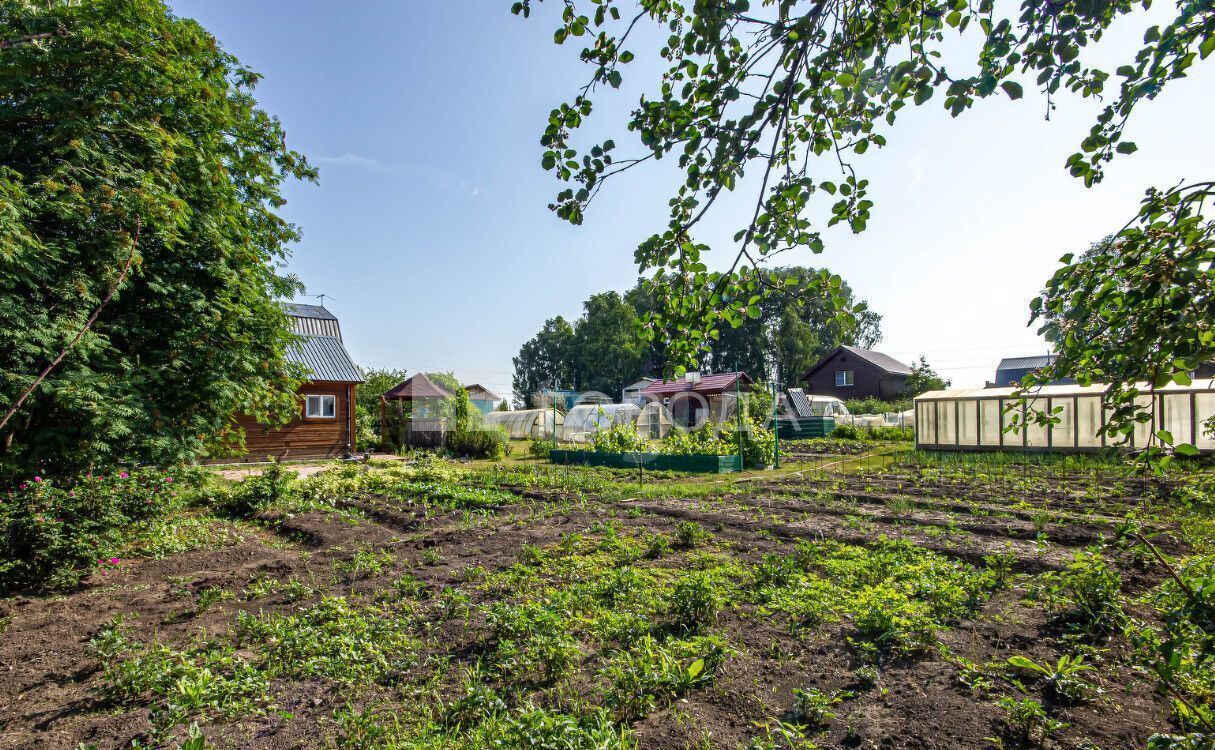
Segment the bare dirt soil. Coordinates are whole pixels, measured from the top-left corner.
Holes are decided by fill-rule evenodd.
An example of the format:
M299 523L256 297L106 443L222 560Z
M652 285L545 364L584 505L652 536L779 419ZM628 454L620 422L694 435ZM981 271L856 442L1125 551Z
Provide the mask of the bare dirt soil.
M200 721L210 747L273 748L331 748L344 737L334 713L348 704L409 717L420 703L458 695L456 674L489 648L486 610L499 594L469 583L470 565L493 576L521 562L528 547L553 549L570 534L594 535L598 523L615 522L618 533L639 539L658 532L675 536L678 522L693 520L711 533L713 549L727 552L739 565L754 566L770 554L790 554L798 542L871 545L877 540L905 540L950 559L981 567L987 555L1010 555L1014 581L937 635L944 651L880 652L869 670L854 644L855 626L846 618L797 632L744 597L722 610L713 627L734 649L712 681L629 722L641 748L714 747L743 747L774 721L794 722L795 688L846 696L833 707L835 719L809 735L819 747L970 750L994 745L1019 746L994 695L960 680L957 656L979 665L1022 654L1040 663L1054 662L1067 647L1067 632L1038 602L1026 600L1030 577L1065 567L1078 549L1112 537L1126 511L1150 504L1134 483L1081 476L1026 475L1000 482L926 477L918 472L890 472L794 477L735 485L720 493L684 497L676 484L669 495L608 502L587 494L518 487L519 502L487 515L440 511L376 496L338 498L347 512L265 513L261 529L247 529L243 542L132 563L106 577L95 575L74 592L0 599L0 748L124 748L146 736L154 700L116 701L100 688L106 680L90 641L118 617L127 639L185 649L202 638L225 639L240 613L294 612L322 595L369 600L409 573L425 585L411 616L425 646L393 684L350 684L324 677L276 677L270 686L273 707L232 717L204 711ZM1044 743L1058 748L1141 748L1150 734L1169 728L1169 708L1148 677L1125 664L1126 643L1112 635L1097 646L1108 656L1090 677L1100 691L1093 700L1072 705L1054 702L1042 682L1023 679L1020 689L1001 682L995 692L1036 698L1065 726ZM1160 582L1161 574L1126 555L1114 556L1128 598ZM566 694L591 691L604 656L589 647L563 689ZM267 580L306 582L314 590L300 600L279 591L252 598L250 584ZM356 575L339 572L359 549L388 552L380 568ZM470 596L467 617L445 615L442 593L457 588ZM639 565L678 570L688 561L674 553ZM1181 550L1164 525L1158 542L1169 552ZM425 664L446 663L446 675L432 680ZM538 702L561 702L539 687L530 696ZM205 591L226 592L201 607Z

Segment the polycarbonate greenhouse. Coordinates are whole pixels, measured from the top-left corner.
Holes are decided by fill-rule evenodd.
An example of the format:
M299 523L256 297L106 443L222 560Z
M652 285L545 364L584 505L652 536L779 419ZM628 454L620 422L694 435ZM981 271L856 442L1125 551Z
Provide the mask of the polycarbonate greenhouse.
M642 407L636 421L637 430L643 438L655 440L662 440L670 433L674 425L669 409L661 403L655 401L646 404Z
M1116 443L1099 433L1109 414L1100 401L1107 385L1054 385L1041 387L1026 397L1026 406L1018 406L1013 387L929 392L915 398L915 432L917 448L933 450L977 450L1096 451L1113 445L1134 448L1147 446L1154 431L1163 429L1171 432L1175 443L1190 443L1205 453L1215 452L1215 437L1204 434L1203 423L1215 414L1215 379L1200 379L1187 386L1171 384L1147 393L1147 384L1141 384L1138 403L1149 410L1155 404L1154 420L1138 424L1129 443ZM1016 412L1026 413L1030 410L1054 413L1060 422L1047 426L1032 423L1016 431L1005 431Z
M484 421L485 426L500 426L506 430L510 438L515 440L534 439L549 439L553 436L554 424L559 428L564 422L564 415L551 409L530 409L504 412L497 411L486 413Z
M636 404L583 404L575 406L566 413L564 422L560 429L560 439L569 442L589 442L596 432L607 429L613 425L635 425L642 410Z

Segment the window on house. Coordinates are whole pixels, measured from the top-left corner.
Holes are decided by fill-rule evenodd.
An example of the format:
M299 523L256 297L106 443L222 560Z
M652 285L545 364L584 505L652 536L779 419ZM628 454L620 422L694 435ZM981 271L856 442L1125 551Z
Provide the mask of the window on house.
M835 373L835 383L836 387L845 387L854 385L854 370L842 370Z
M335 418L336 404L336 397L332 395L306 395L305 416L308 418Z

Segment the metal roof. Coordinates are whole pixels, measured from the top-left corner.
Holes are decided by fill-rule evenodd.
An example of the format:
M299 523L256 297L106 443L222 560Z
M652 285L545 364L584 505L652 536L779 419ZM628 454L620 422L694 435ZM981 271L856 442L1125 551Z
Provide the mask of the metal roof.
M910 375L912 370L909 366L883 353L846 345L841 345L821 359L803 375L801 379L807 378L822 367L841 351L850 353L864 360L890 374Z
M916 396L915 401L931 401L976 398L1012 398L1017 389L1010 387L963 389L932 391ZM1108 389L1108 384L1093 384L1086 386L1076 384L1045 385L1026 391L1026 398L1032 401L1036 398L1078 396L1100 396ZM1154 393L1185 393L1215 390L1215 379L1194 379L1190 385L1184 386L1173 383L1154 389ZM1135 384L1142 396L1146 396L1153 391L1149 383L1142 382Z
M655 381L641 391L645 394L663 395L683 392L693 392L709 395L719 394L733 387L736 381L740 379L746 384L751 385L752 381L743 371L726 373L702 375L698 383L692 384L683 379Z
M292 303L282 303L284 308L288 315L295 317L323 320L338 320L335 316L322 306Z
M286 355L288 360L304 365L309 371L310 380L354 383L360 383L365 381L340 340L331 336L305 335L289 346Z
M996 370L1019 369L1038 369L1047 367L1053 364L1058 355L1050 354L1022 357L1013 357L1001 359Z
M423 373L418 373L384 393L383 397L389 399L411 400L425 398L451 398L452 394L445 389L435 383Z
M490 398L490 400L501 400L501 397L480 384L473 384L466 387L466 391L469 395L471 400L475 393L482 393Z

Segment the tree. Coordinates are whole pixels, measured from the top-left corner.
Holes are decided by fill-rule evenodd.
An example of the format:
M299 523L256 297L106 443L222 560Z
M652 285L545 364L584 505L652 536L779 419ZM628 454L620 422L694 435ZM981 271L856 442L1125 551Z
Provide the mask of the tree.
M830 273L810 268L781 267L762 270L759 275L773 290L756 303L760 310L756 317L749 317L737 328L727 327L720 330L718 337L709 344L703 362L710 371L743 371L755 378L765 378L779 370L784 381L797 378L827 353L843 343L869 348L879 342L881 316L869 310L866 303L856 300L853 290L841 280L837 294L855 314L852 319L840 319L835 313L835 301L821 294L819 282Z
M574 329L561 315L546 321L538 334L521 347L519 355L513 358L514 372L512 387L518 407L530 403L529 399L545 385L556 388L563 386L572 387L574 377L572 364L574 335Z
M1079 384L1110 383L1103 400L1110 413L1103 431L1113 444L1129 437L1137 423L1155 418L1155 398L1149 408L1136 401L1142 392L1173 383L1190 384L1190 370L1215 358L1215 222L1202 216L1203 201L1212 195L1215 183L1205 183L1162 192L1150 191L1136 220L1117 233L1096 244L1078 258L1063 256L1064 265L1048 282L1042 295L1032 302L1033 320L1041 323L1040 331L1055 347L1059 357L1025 385L1027 391L1063 374L1075 378ZM1196 448L1161 429L1154 434L1159 443L1146 453L1151 459L1166 445L1183 454L1197 454Z
M638 335L639 323L636 312L619 293L612 291L594 295L584 302L584 312L575 325L573 359L576 367L577 387L583 391L598 391L607 394L619 394L624 387L638 378L644 352L644 348Z
M941 378L930 366L925 356L921 355L919 361L912 364L911 373L908 377L904 386L903 393L905 397L913 397L929 391L942 390L949 388L951 381Z
M661 304L643 330L665 340L669 360L689 367L723 324L734 326L761 313L757 303L768 288L757 272L764 259L793 248L823 249L821 230L810 218L819 201L829 205L828 227L838 224L863 232L874 205L857 167L867 149L884 147L901 110L937 99L955 118L988 96L1021 99L1028 79L1046 95L1048 115L1063 91L1106 102L1077 151L1065 160L1069 172L1089 187L1102 179L1105 163L1138 147L1122 137L1136 109L1215 51L1215 5L1207 0L1178 0L1169 23L1147 29L1141 49L1112 73L1089 63L1087 55L1114 21L1147 7L1131 0L1023 1L1015 18L991 0L920 0L902 3L848 3L837 0L774 0L755 5L745 0L686 3L678 0L564 0L554 42L587 38L580 58L593 69L587 82L571 100L551 111L542 138L541 166L563 183L551 210L577 225L605 184L618 175L665 156L674 158L684 178L672 199L668 226L645 240L635 252L640 271L654 274ZM612 137L582 147L573 138L594 112L592 97L602 87L619 88L625 67L635 58L630 37L641 24L654 24L667 39L657 53L666 66L656 97L643 96L626 124L641 144L637 151L620 155ZM1147 229L1162 224L1211 236L1211 224L1200 219L1205 200L1215 195L1214 182L1201 182L1171 191L1149 191L1138 217L1118 234L1147 250L1170 243ZM749 177L758 188L749 218L737 231L727 272L708 271L706 246L694 234L717 200ZM1151 361L1143 368L1100 368L1126 386L1149 372ZM1114 254L1106 254L1087 269L1128 279ZM1059 272L1047 290L1049 299L1083 272L1076 267ZM1110 334L1149 340L1128 317L1117 317L1128 329ZM1162 361L1171 358L1172 333L1153 340ZM517 0L511 12L527 17L543 0ZM1131 414L1119 411L1114 422L1123 430ZM971 34L980 44L956 43L953 38ZM1184 220L1171 206L1183 207L1195 221ZM1064 362L1081 366L1081 357L1068 356ZM1168 295L1164 303L1179 304L1181 297Z
M284 354L292 338L288 320L278 301L301 287L276 269L298 232L277 214L284 180L316 177L302 156L288 149L280 122L259 108L252 94L259 75L243 66L195 22L175 17L160 0L99 0L87 3L4 3L0 15L0 269L0 405L7 409L81 329L131 257L131 272L77 344L17 412L0 437L3 466L9 472L69 472L103 462L164 463L190 458L225 438L240 441L231 416L242 409L268 422L294 414L299 372L287 364ZM135 227L141 236L132 255Z

